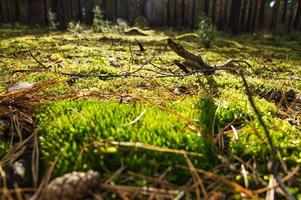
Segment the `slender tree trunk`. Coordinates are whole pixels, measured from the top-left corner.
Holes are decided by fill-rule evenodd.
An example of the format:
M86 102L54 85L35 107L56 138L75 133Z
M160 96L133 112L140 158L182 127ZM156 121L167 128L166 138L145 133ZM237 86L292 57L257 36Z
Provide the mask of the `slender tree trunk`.
M7 16L6 19L7 17L7 22L11 22L10 23L15 21L15 9L16 11L15 7L14 2L9 0L8 1L6 0L5 6L6 4L6 6L4 10Z
M173 0L176 1L175 7L175 11L176 27L181 27L183 19L183 15L182 2L181 0Z
M182 9L183 15L183 25L185 25L189 24L189 14L190 14L188 10L189 8L189 4L188 0L182 0L182 5L183 5Z
M3 22L4 21L3 18L4 11L2 7L2 3L4 2L0 1L0 22Z
M280 4L280 0L275 0L276 2L273 8L272 16L270 24L270 28L271 30L275 29L275 28L277 24L279 12Z
M193 27L194 10L195 6L195 0L191 1L193 0L186 0L186 10L185 8L186 13L185 13L187 21L186 25L190 26L188 27Z
M66 14L65 5L66 2L64 1L58 0L54 0L54 5L56 5L57 12L56 12L58 17L59 25L59 29L66 29L68 25Z
M281 22L284 23L286 22L286 18L288 6L288 0L284 0L283 10Z
M212 21L215 22L216 22L216 1L218 0L213 0L212 9L212 13L211 11L212 15Z
M83 18L82 9L81 0L77 0L78 7L77 11L78 15L78 20L82 22L83 22Z
M258 9L257 10L258 6L258 0L255 0L255 1L253 16L251 30L252 32L256 31L257 27L256 25L257 23L257 17L258 17L257 13Z
M168 25L171 26L175 26L175 17L174 19L175 13L175 1L173 0L169 0L168 3L167 8L168 6L168 16L167 14L168 18Z
M225 25L223 26L228 27L229 27L229 9L228 11L229 7L229 1L231 0L225 0L225 9L224 7L225 11L224 16L225 21Z
M264 28L265 20L265 12L266 8L267 0L261 0L260 5L259 14L259 18L258 25L259 29L263 29Z
M295 8L296 0L292 0L291 2L291 6L290 11L288 25L288 31L289 33L292 29L292 25L294 20L295 12Z
M224 0L220 0L219 3L219 8L218 23L218 29L221 30L223 29L225 21L224 23L224 20L226 19L223 18L225 10L224 11L225 6L224 5L225 1Z
M252 29L252 25L253 17L254 9L253 0L249 0L248 9L249 7L248 12L248 14L246 28L247 31L251 31Z
M19 1L18 0L14 0L15 8L15 20L19 22L20 22L20 8Z
M234 34L237 34L240 30L239 23L240 25L240 19L241 15L240 17L241 9L241 0L232 0L230 13L229 26L231 30L232 30Z
M209 13L210 1L211 0L205 0L204 5L204 12L208 17Z
M299 0L298 3L296 14L296 15L293 25L294 30L298 30L298 28L301 18L301 0Z
M192 26L194 27L196 24L196 20L197 14L196 11L197 13L196 7L197 9L197 1L195 0L193 1L192 10Z
M114 21L116 20L115 5L115 0L106 0L106 18L110 20Z
M241 16L240 25L241 29L240 27L241 31L245 31L246 29L245 24L245 20L247 16L247 5L246 0L242 0Z

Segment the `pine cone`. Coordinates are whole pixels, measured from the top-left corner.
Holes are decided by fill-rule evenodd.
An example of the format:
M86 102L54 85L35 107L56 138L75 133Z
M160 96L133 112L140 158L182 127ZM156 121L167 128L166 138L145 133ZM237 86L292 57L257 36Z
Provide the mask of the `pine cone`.
M89 194L89 193L98 187L100 182L100 174L97 172L91 170L87 172L74 172L67 174L66 174L51 181L47 186L44 191L42 195L42 200L81 200L90 195Z

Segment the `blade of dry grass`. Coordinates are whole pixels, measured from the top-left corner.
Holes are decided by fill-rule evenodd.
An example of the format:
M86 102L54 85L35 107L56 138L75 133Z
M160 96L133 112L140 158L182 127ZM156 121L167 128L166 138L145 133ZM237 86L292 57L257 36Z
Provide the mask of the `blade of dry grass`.
M100 187L101 188L107 191L115 192L119 193L121 191L125 194L130 194L137 193L144 196L148 196L152 194L154 194L162 197L169 198L169 199L174 197L180 192L177 190L172 190L160 189L152 187L139 187L131 186L115 185L105 184L101 184Z
M166 175L168 172L172 170L172 167L168 167L159 177L158 180L161 180L159 181L163 180L163 179ZM153 200L155 197L155 195L150 195L149 199L147 200Z
M300 168L300 166L298 166L296 167L282 179L282 182L286 182L295 176L299 172ZM269 186L259 189L255 191L254 192L258 194L269 191L272 188L270 187L276 188L278 187L278 183L273 184L272 187L269 183Z
M165 180L161 180L158 178L156 178L140 174L130 171L128 171L128 174L135 177L140 178L144 180L146 180L153 183L154 184L160 185L162 187L172 188L176 188L177 187L173 184Z
M97 142L93 142L92 145L97 147L98 146L110 145L122 147L127 147L140 148L148 150L161 152L178 154L183 155L187 155L200 157L204 156L202 154L194 152L186 152L188 151L174 149L164 148L152 145L142 143L138 142L127 142L109 141L95 141Z
M259 199L257 195L258 194L256 194L250 190L249 190L238 184L237 183L230 180L222 176L215 174L211 172L206 171L202 169L195 169L197 172L202 174L208 177L208 178L220 180L222 182L232 187L237 191L243 193L247 196L253 199L253 200L257 200ZM186 167L184 166L180 167L183 168L187 170L190 170Z
M197 199L201 199L200 193L198 188L200 187L201 190L205 199L208 199L208 194L204 186L203 182L200 177L188 156L185 153L184 158L185 158L187 163L193 179L195 183L196 187L196 191Z

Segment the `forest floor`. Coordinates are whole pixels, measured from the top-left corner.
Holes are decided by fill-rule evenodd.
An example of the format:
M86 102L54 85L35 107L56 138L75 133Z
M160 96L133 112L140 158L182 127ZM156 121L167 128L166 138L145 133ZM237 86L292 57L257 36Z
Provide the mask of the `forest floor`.
M95 170L101 174L101 191L89 192L90 198L103 199L261 199L275 192L277 197L285 199L290 194L297 199L301 198L301 178L300 174L301 150L301 38L297 36L278 37L269 35L241 35L236 37L220 34L209 49L205 49L193 35L178 37L179 33L168 30L151 30L119 32L115 30L104 33L94 33L89 30L81 32L50 32L36 28L20 28L0 28L0 134L1 176L4 180L3 170L16 169L16 162L25 168L25 174L8 173L2 186L16 188L11 190L1 190L1 195L15 195L18 188L28 195L38 191L37 186L46 186L45 180L61 176L69 172ZM211 65L220 65L231 59L240 59L248 61L252 66L243 68L249 88L262 118L271 136L272 141L277 150L276 154L271 149L260 120L251 106L242 80L237 74L219 70L212 76L216 82L214 96L205 75L201 73L183 74L173 61L182 59L167 46L168 37L176 38L184 47L195 54L200 55ZM212 134L212 145L208 144L204 131L210 127ZM270 169L274 162L279 164L277 168ZM27 87L15 90L22 83ZM278 187L279 182L285 186Z

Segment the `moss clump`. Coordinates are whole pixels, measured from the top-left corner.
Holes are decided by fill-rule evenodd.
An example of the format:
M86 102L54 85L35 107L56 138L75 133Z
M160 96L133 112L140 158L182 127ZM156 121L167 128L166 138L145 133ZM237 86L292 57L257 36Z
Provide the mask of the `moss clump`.
M40 139L43 156L47 162L54 161L58 155L59 157L54 173L58 175L74 170L96 169L104 173L117 170L120 166L122 161L129 169L142 173L152 175L158 172L163 171L169 166L186 165L185 160L182 155L177 155L170 153L162 153L134 148L114 147L105 142L107 141L130 142L138 142L166 148L177 149L200 153L204 152L204 147L203 140L196 134L186 128L187 122L177 116L165 112L154 106L139 103L131 105L127 104L121 104L114 102L107 102L83 100L77 101L60 101L53 104L40 107L38 111L38 122L43 126ZM202 167L206 165L203 157L192 157L193 163L197 166ZM180 181L190 177L177 172L176 175L171 175L169 180ZM100 147L91 145L95 141L102 142L106 144ZM140 119L133 123L141 113L144 113Z
M247 95L243 91L239 90L229 89L225 89L221 91L221 95L219 99L218 98L218 103L219 107L217 111L217 118L216 122L218 127L222 127L234 122L244 122L247 120L251 120L255 118L255 114L250 104L249 103ZM256 104L261 112L266 116L276 116L277 108L275 104L269 102L264 99L262 99L255 97Z
M275 145L278 149L284 161L288 167L292 167L297 165L301 163L301 136L300 131L289 123L289 120L282 120L278 118L274 118L265 116L264 120L269 129L270 133ZM242 157L254 157L258 164L263 164L265 170L266 170L265 159L270 154L270 150L266 138L258 121L254 120L255 121L248 122L239 132L239 140L232 143L232 147L233 153Z

